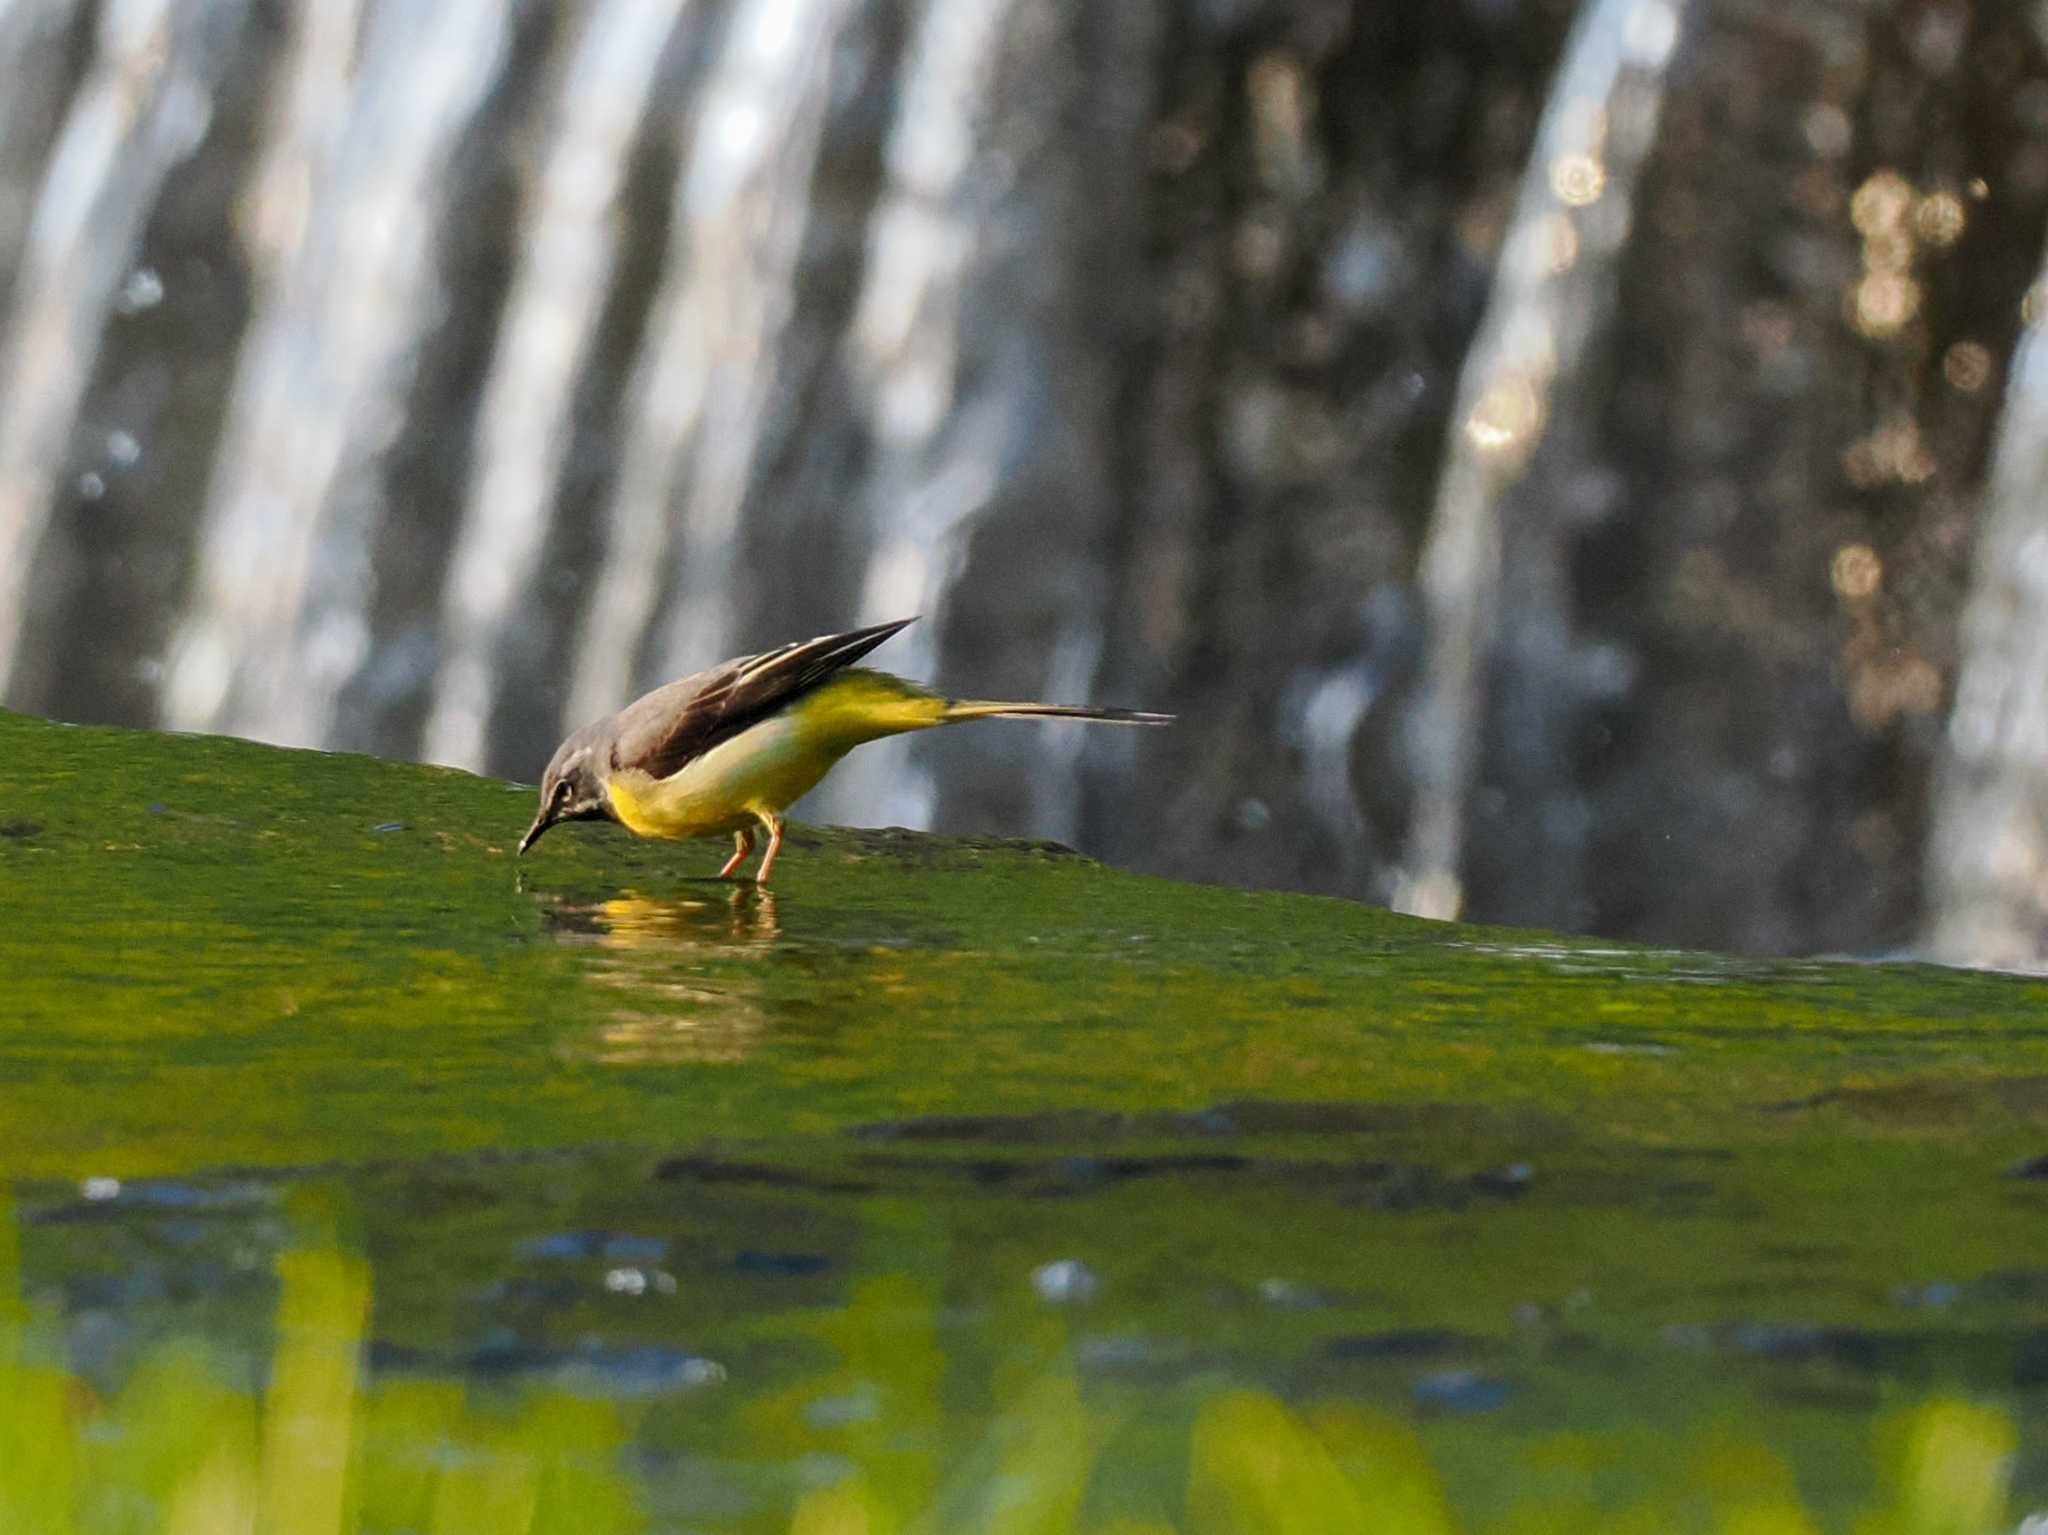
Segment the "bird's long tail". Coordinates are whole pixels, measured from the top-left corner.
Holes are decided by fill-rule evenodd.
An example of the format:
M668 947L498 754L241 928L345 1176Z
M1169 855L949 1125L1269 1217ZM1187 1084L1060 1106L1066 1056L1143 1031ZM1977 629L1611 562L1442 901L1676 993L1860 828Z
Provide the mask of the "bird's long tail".
M1031 702L1013 702L982 700L946 700L940 723L947 723L993 717L1052 717L1121 724L1159 726L1173 724L1175 716L1169 714L1125 709L1062 705Z

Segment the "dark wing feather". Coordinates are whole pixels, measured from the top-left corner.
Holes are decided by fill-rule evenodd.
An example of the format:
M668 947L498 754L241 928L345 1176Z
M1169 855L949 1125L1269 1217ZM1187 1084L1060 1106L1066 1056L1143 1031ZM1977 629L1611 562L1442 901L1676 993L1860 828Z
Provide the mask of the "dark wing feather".
M729 661L651 692L621 711L611 754L612 769L635 768L657 778L666 777L722 742L775 713L866 655L915 619L907 619L789 644L768 652Z

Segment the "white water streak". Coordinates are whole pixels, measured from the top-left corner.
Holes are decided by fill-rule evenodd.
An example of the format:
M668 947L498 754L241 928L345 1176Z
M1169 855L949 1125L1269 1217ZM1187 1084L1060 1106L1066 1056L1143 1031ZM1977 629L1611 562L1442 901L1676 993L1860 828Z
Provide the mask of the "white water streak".
M740 564L740 524L796 299L796 276L811 209L812 183L830 102L830 65L839 31L847 22L847 0L756 0L736 16L743 51L740 68L726 76L731 92L713 90L698 129L699 178L688 199L702 235L694 254L716 286L705 295L716 306L716 288L724 289L723 311L706 313L707 387L693 446L690 481L675 560L677 579L664 630L653 649L656 677L670 677L704 664L733 646L734 587L743 580L774 580L774 572L744 570ZM706 157L706 135L716 145Z
M868 500L875 525L883 530L868 564L859 619L869 623L921 613L927 617L891 645L890 667L927 679L937 671L938 609L963 560L964 531L989 501L998 483L1001 422L956 417L963 287L979 248L979 148L987 129L982 108L989 95L1000 41L1015 0L927 0L914 40L885 153L887 185L872 224L863 290L848 337L848 371L867 404L875 454ZM879 824L929 825L935 795L930 778L899 741L877 743L849 760L819 795L824 815ZM947 437L944 462L937 455L941 432Z
M1932 796L1932 829L1928 844L1928 944L1934 956L1949 962L2039 971L2048 965L2048 757L2048 513L2048 335L2038 324L2024 331L2010 367L1991 465L1969 599L1960 622L1960 666L1942 760Z
M0 0L0 80L8 83L0 93L0 316L12 291L12 276L32 217L51 131L62 106L58 94L62 71L59 64L81 0Z
M432 284L432 249L449 162L497 72L507 15L500 4L385 0L373 10L342 116L329 48L354 15L352 0L294 7L291 117L303 130L293 174L304 176L303 228L265 289L243 350L207 513L193 602L173 648L165 704L166 722L181 728L215 728L298 745L325 741L339 692L368 655L372 543L385 509L376 464L399 434L406 389L444 301Z
M1466 357L1419 578L1431 628L1423 689L1413 726L1418 783L1417 808L1397 910L1448 918L1460 911L1463 827L1485 708L1483 674L1493 641L1500 580L1502 498L1521 479L1550 424L1550 415L1606 327L1614 303L1618 257L1629 232L1636 179L1653 142L1669 62L1682 29L1684 0L1592 0L1575 23L1523 178L1482 325Z
M629 422L610 504L605 558L590 600L568 706L571 723L618 709L640 686L720 660L731 642L732 584L741 579L773 580L774 573L737 570L738 522L782 335L793 308L792 280L800 248L829 86L829 60L848 0L743 0L734 13L691 134L688 159L679 176L663 282L627 387ZM636 660L650 639L655 676L642 675ZM652 634L665 596L672 616L663 633Z
M603 0L580 33L556 103L548 151L525 201L520 224L527 232L482 402L474 473L451 558L442 609L442 661L424 741L427 759L477 769L483 765L490 714L501 685L500 661L538 579L563 463L570 445L577 386L587 366L618 257L626 173L664 50L690 0Z
M101 14L93 60L70 106L44 175L27 235L0 363L0 695L13 677L23 636L30 564L48 528L71 435L119 284L128 272L165 178L201 144L211 122L213 85L243 15L238 0L115 0Z

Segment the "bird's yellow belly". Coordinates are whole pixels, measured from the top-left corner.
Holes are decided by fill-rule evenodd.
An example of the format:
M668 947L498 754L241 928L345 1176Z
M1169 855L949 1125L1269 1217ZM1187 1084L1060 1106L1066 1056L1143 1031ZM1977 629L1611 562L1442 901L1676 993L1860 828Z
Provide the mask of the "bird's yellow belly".
M605 784L609 800L621 823L639 836L685 838L731 832L756 825L763 817L777 814L816 785L847 748L785 717L777 717L745 730L662 780L632 769L613 774Z

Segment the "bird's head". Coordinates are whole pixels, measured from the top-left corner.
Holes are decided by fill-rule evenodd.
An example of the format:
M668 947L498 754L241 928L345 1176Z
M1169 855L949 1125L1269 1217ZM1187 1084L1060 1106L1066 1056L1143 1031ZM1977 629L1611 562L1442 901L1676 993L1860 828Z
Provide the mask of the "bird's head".
M599 774L600 756L595 742L580 732L561 744L542 779L538 814L519 844L518 853L523 854L551 827L564 821L612 818L613 810Z

